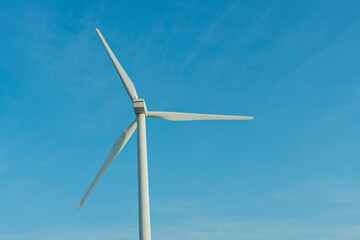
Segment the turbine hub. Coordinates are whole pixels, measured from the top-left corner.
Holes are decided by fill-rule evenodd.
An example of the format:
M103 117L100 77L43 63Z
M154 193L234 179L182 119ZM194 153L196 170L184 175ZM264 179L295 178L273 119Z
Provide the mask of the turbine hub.
M142 114L142 113L146 115L147 114L147 110L146 105L144 99L134 99L133 102L133 107L136 115L141 114Z

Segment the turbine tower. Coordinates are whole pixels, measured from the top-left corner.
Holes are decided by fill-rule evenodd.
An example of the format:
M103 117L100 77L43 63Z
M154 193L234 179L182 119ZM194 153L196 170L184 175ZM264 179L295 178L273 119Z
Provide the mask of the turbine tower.
M136 117L129 127L123 131L116 141L104 163L87 191L78 206L78 209L80 209L89 196L100 179L113 161L128 141L137 127L138 129L138 190L139 212L139 240L151 240L150 218L149 195L148 172L147 150L146 139L146 117L159 118L167 120L176 121L205 120L250 120L254 117L246 116L214 115L210 114L200 114L188 113L147 111L144 99L139 99L135 87L133 83L118 61L102 35L100 31L96 29L97 33L101 40L115 67L126 90L132 102Z

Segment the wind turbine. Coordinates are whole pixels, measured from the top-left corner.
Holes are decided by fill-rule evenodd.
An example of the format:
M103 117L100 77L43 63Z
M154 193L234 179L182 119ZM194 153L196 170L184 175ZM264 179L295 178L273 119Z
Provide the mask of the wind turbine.
M254 117L246 116L214 115L210 114L181 113L179 112L169 112L147 111L144 99L139 99L135 87L133 83L118 61L102 35L100 31L96 29L97 33L101 40L115 67L126 90L132 102L136 117L129 127L123 131L116 141L104 163L87 191L78 206L78 209L80 209L89 196L100 179L113 161L128 141L137 127L138 129L138 185L139 217L139 236L140 240L151 240L150 217L149 198L148 175L147 150L146 141L146 119L147 117L164 119L174 121L207 120L250 120Z

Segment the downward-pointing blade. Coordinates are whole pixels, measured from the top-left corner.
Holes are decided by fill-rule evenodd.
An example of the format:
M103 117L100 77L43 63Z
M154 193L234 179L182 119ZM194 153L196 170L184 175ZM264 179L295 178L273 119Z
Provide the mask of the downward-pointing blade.
M188 113L170 112L162 112L148 111L147 113L147 117L159 118L167 120L176 121L181 121L202 120L252 120L253 118L254 117L248 116L239 116L223 115L203 114Z
M119 153L128 141L134 132L137 126L137 124L136 119L128 128L123 131L116 141L109 154L105 161L94 180L92 183L84 196L78 206L78 209L80 209L98 182L115 158Z
M138 96L135 87L133 83L125 71L120 64L110 48L100 31L96 28L97 33L101 40L113 63L119 75L128 94L132 101L135 99L138 99Z

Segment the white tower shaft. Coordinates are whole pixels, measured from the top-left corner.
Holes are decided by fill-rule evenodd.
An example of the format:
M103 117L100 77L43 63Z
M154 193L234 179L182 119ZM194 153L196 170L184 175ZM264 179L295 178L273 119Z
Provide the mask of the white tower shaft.
M146 141L146 120L145 113L137 113L138 135L138 180L139 214L139 240L151 240L150 217L149 195L148 172L147 150Z

